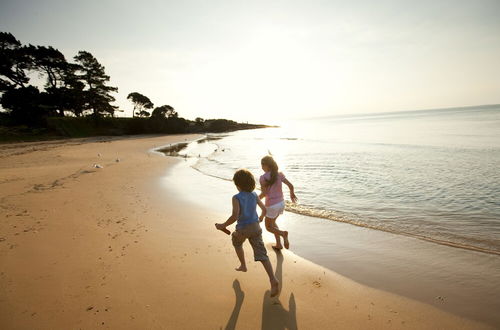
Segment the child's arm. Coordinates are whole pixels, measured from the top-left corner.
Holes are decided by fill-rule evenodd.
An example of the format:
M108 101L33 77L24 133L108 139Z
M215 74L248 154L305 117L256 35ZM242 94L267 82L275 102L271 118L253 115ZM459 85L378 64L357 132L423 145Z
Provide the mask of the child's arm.
M257 199L257 203L261 210L261 214L259 218L259 220L261 223L266 215L267 211L264 204L263 203L260 199Z
M261 199L266 196L267 190L267 186L264 184L262 179L260 180L261 188L261 192L258 196L259 199Z
M295 194L294 191L294 187L292 183L285 178L283 181L283 183L287 185L290 191L290 197L293 203L296 203L298 199Z
M215 226L218 230L223 230L221 231L227 232L227 231L226 227L234 223L238 218L240 212L240 208L238 200L234 197L232 199L232 213L230 217L223 223L216 223Z
M261 188L261 192L258 196L258 198L259 200L265 197L266 193L266 188L262 187Z

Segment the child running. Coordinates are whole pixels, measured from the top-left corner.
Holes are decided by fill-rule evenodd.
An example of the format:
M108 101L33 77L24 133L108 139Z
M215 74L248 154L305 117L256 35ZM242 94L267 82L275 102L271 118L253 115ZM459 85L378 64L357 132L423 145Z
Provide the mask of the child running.
M266 156L261 159L261 164L262 168L265 173L260 177L261 191L262 191L258 198L262 198L265 196L266 215L265 220L266 229L270 232L274 234L276 241L276 245L272 247L279 250L283 248L281 241L281 237L283 237L284 245L285 249L289 249L288 232L280 230L276 223L278 216L283 213L285 207L284 198L282 190L282 183L286 184L290 191L290 200L294 203L298 200L294 192L294 186L287 180L282 172L278 172L278 166L272 156Z
M239 193L233 196L232 201L232 215L223 223L216 223L215 227L219 230L230 234L226 227L237 221L236 229L232 234L232 242L241 265L235 270L244 272L248 271L247 270L244 252L242 245L245 240L248 239L252 247L254 254L254 260L261 262L269 277L271 288L271 298L279 294L279 282L275 276L262 238L262 230L259 223L265 216L267 210L254 191L255 187L255 180L251 172L245 169L240 169L234 174L233 179ZM256 210L257 205L261 208L262 212L259 219Z

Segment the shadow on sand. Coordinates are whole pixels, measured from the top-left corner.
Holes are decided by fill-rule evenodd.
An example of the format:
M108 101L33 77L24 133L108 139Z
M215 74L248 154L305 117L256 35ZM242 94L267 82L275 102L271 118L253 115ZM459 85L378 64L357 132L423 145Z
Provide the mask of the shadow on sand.
M225 328L225 330L234 330L236 326L237 321L245 295L241 288L239 281L236 278L233 282L233 288L235 293L236 299L235 305Z
M279 299L279 295L273 298L270 297L270 291L266 291L263 300L262 323L262 330L276 330L287 329L294 330L298 329L296 315L296 305L293 293L291 293L288 304L288 311L284 308ZM281 285L282 281L283 256L280 251L275 251L277 255L277 262L275 274Z
M271 298L269 290L265 292L263 300L262 321L262 330L283 330L285 329L294 330L298 329L296 317L296 305L293 293L291 293L288 304L288 311L283 307L279 299L279 296ZM233 282L233 287L236 299L235 305L228 321L224 329L227 330L234 330L236 326L245 295L241 288L239 281L236 278ZM279 251L275 251L277 255L277 264L276 266L275 275L280 282L280 287L282 282L283 266L283 254Z

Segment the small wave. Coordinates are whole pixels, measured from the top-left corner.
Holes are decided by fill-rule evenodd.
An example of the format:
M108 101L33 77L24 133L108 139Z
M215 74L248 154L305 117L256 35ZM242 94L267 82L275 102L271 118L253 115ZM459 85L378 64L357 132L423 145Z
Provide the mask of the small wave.
M286 211L306 216L314 217L334 221L346 223L366 228L414 238L442 245L491 254L500 255L500 251L477 246L468 244L455 242L434 238L428 236L397 230L380 225L369 224L364 222L345 217L333 211L322 210L311 207L298 204L293 204L287 201L286 204Z
M202 171L202 170L194 165L190 167L197 171L205 175L219 179L226 181L232 182L232 180L230 179L219 176Z
M205 158L208 162L212 162L218 165L226 165L225 163L221 161L216 159L209 156L210 157L205 157L204 160Z
M178 156L180 151L184 149L188 146L189 142L183 142L179 143L176 143L165 146L155 149L155 151L160 152L168 156Z
M229 135L225 134L221 135L215 135L209 134L211 135L206 135L206 136L202 138L197 140L197 143L201 144L202 143L210 142L211 141L219 140Z

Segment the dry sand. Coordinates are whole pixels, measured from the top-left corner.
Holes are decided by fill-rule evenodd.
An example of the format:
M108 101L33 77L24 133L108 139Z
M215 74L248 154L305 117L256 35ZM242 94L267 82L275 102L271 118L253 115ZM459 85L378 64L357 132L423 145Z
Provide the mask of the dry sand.
M484 329L485 325L467 320L415 301L364 286L298 257L287 250L281 255L268 251L283 288L279 298L269 298L269 286L261 265L250 261L248 273L234 272L237 261L228 236L214 229L213 223L227 217L219 211L202 209L179 198L159 183L159 178L174 164L181 160L147 152L151 147L198 137L194 135L121 139L77 140L37 144L34 151L30 144L0 145L0 329L234 329L416 329ZM252 258L251 249L245 244L247 258ZM103 168L94 168L92 164L100 164Z

